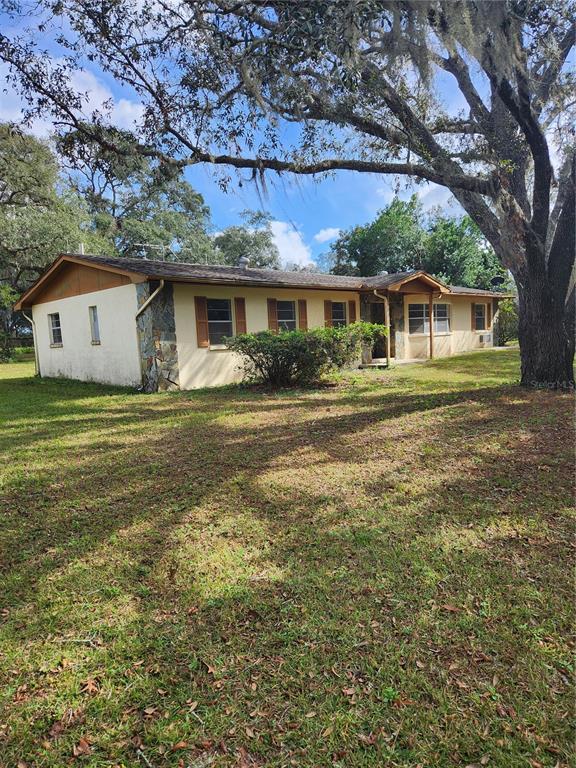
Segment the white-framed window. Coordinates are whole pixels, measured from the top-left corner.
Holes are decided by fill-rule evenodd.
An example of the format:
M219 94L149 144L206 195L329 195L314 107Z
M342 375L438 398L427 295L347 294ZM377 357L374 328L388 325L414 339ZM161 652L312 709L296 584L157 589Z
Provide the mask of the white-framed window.
M486 330L486 305L482 303L480 304L475 304L474 309L475 330Z
M429 304L423 303L421 304L409 304L408 308L409 324L409 334L430 334L429 309ZM450 333L450 305L443 303L433 305L434 334L446 333Z
M296 329L296 307L294 301L283 301L279 300L277 303L277 315L278 329L281 331L290 331Z
M52 313L48 315L49 327L50 340L50 344L54 346L62 346L63 343L62 338L62 333L61 326L60 317L59 313Z
M347 322L346 311L346 302L331 302L331 311L332 327L339 327L346 326Z
M450 333L450 306L444 303L442 304L433 304L434 329L434 333L440 334L443 333Z
M223 345L225 337L231 337L233 334L231 299L215 299L207 298L207 305L208 326L209 342L211 346L216 346Z
M428 304L421 303L423 304L408 304L409 334L429 334L430 329L429 320L429 308Z
M101 344L99 325L97 306L89 306L89 315L91 334L91 340L92 344L97 345Z

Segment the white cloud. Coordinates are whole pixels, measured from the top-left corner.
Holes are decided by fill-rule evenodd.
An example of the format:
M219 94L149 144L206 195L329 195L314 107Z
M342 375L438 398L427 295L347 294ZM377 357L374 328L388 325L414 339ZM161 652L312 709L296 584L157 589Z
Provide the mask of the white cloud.
M391 202L395 195L394 191L388 187L377 187L375 190L375 195L382 199L387 203Z
M115 99L112 92L98 76L89 70L76 70L71 73L70 81L73 88L85 96L82 116L87 117L96 110L109 117L109 122L119 128L132 129L139 123L143 113L143 105L139 102L124 98ZM0 77L6 84L0 92L0 113L2 120L17 123L22 122L26 107L23 100L18 93L7 80L8 69L5 65L0 67ZM27 130L38 137L47 138L53 130L53 125L50 118L34 119Z
M279 251L282 264L290 262L302 265L313 263L313 261L310 249L305 243L301 233L292 225L287 222L273 220L270 224L272 231L274 241Z
M425 184L427 185L418 187L416 194L425 211L429 211L432 208L439 207L445 209L459 208L459 205L453 197L451 192L448 188L433 184Z
M325 243L335 239L339 236L340 232L340 228L329 227L331 228L324 228L322 229L314 235L314 240L319 243Z

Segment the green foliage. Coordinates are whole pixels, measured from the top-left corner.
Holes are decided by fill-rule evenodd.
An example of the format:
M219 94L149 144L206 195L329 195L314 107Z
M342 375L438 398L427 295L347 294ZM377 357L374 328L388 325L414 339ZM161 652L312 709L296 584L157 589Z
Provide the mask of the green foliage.
M423 256L425 235L422 224L422 207L414 194L408 202L395 198L390 205L380 212L372 223L355 227L343 233L331 246L333 264L332 273L337 274L352 274L364 276L374 275L383 271L399 272L411 269L420 264Z
M504 299L499 304L498 313L493 328L495 343L502 346L511 341L518 339L518 309L516 301L512 299Z
M448 284L488 289L492 288L491 279L496 276L504 276L505 272L493 249L487 242L477 225L467 216L457 219L437 216L430 224L425 240L423 268Z
M374 222L345 231L331 246L330 259L332 263L332 273L339 274L374 275L385 271L391 273L417 269L423 269L449 284L483 288L491 288L491 279L496 275L505 275L501 263L475 223L467 216L455 219L438 215L427 221L417 197L413 195L407 203L395 198L389 206L379 213Z
M383 272L402 272L412 269L423 269L450 285L464 285L473 288L491 288L490 280L496 275L505 275L500 262L479 229L468 215L456 220L438 215L427 221L417 198L414 194L407 203L395 198L388 207L381 211L373 222L344 232L331 246L332 273L344 275L373 275Z
M89 250L102 250L106 243L94 229L87 207L76 194L59 186L57 159L48 146L34 137L23 134L7 124L0 124L0 282L17 292L23 291L61 251L77 250L79 242L84 242Z
M79 131L59 139L59 149L71 164L70 182L79 195L85 200L94 222L95 231L108 241L107 251L116 251L123 256L135 258L165 258L178 261L211 262L217 259L208 231L210 212L201 195L184 179L180 170L172 166L129 153L121 154L104 149L95 141L89 141ZM108 141L122 147L130 144L130 133L113 128L106 128L105 133Z
M11 358L10 340L11 326L11 307L17 298L17 294L8 284L0 284L0 361L5 361Z
M340 369L352 363L358 357L361 344L375 341L386 333L383 326L361 322L338 328L320 328L307 331L296 330L278 333L267 331L251 334L244 334L228 339L227 343L230 349L240 354L244 359L244 370L247 377L275 387L286 387L308 385L318 381L324 374L333 369Z
M272 230L270 224L270 216L261 212L243 211L241 215L245 222L244 226L230 226L216 236L214 240L214 245L222 257L223 264L237 266L240 258L245 257L249 258L251 267L256 267L270 269L280 269L279 252L274 242Z
M50 205L54 200L58 169L56 159L46 143L25 134L17 127L8 123L0 123L0 206Z

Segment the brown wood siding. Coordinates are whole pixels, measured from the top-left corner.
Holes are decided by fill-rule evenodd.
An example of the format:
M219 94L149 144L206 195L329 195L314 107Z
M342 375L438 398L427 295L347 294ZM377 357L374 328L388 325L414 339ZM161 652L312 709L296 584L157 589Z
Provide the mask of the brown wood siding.
M325 327L332 327L332 300L324 300L324 315Z
M413 294L430 293L431 287L429 283L425 281L418 278L414 278L416 279L409 281L402 285L397 289L390 289L395 292Z
M355 323L356 321L356 304L355 300L349 300L348 305L348 322L351 323Z
M247 332L246 309L245 299L242 297L235 297L234 300L236 334L244 334Z
M298 309L299 329L305 331L308 329L307 310L307 301L302 299L298 301Z
M277 300L272 298L267 298L268 318L268 326L269 330L274 332L278 332Z
M132 282L129 276L92 267L73 263L65 263L33 299L34 304L39 304L125 285Z
M203 348L207 348L210 346L209 339L208 318L207 311L207 301L206 297L196 296L194 298L195 306L197 341L198 347Z

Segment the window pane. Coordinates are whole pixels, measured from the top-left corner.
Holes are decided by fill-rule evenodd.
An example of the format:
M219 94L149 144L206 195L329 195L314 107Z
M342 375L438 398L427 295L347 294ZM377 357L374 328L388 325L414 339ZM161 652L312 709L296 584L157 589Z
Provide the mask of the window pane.
M427 304L409 304L409 333L413 334L420 333L429 333L429 308Z
M220 345L224 344L224 339L233 335L232 322L209 322L209 341L211 345Z
M59 313L54 313L49 315L50 327L50 335L52 344L62 344L62 336Z
M332 310L332 323L333 327L341 327L346 325L346 306L345 302L332 302L331 306Z
M296 330L296 321L295 302L291 301L277 301L277 317L279 330Z
M231 322L231 304L230 300L218 299L207 299L207 305L208 321L220 321Z
M220 345L224 343L224 338L233 336L233 330L231 308L231 301L228 299L207 299L207 306L209 341L210 345Z
M97 307L92 305L89 309L92 342L96 343L100 343L100 337Z
M485 330L486 326L485 321L485 304L475 304L475 326L476 330Z
M434 329L436 333L446 333L450 332L450 324L449 305L445 304L434 304Z

